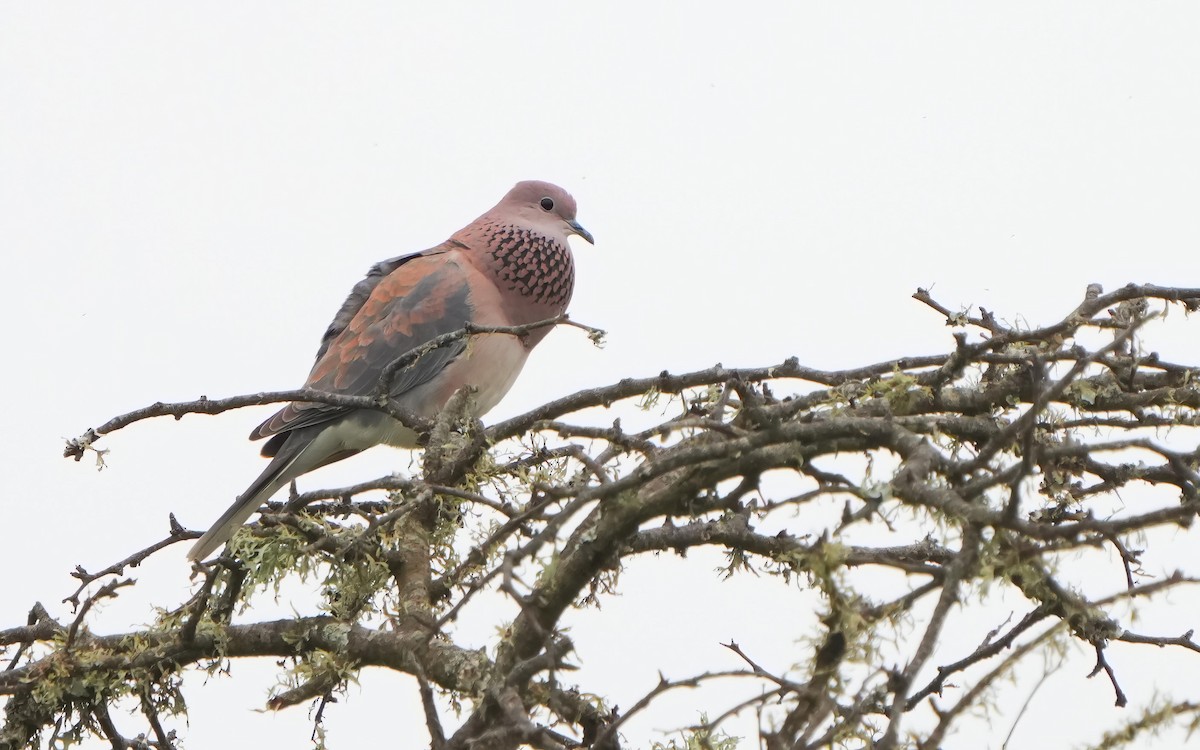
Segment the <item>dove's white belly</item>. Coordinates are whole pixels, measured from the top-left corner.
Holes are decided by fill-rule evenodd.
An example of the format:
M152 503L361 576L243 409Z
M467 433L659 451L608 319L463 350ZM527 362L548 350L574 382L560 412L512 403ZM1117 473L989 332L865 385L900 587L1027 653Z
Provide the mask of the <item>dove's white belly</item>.
M528 356L528 350L515 336L501 334L482 334L475 337L464 354L449 365L431 381L404 393L399 399L398 404L427 419L435 418L454 393L463 386L474 386L477 390L473 397L475 416L481 417L497 405L512 387ZM351 418L345 418L326 429L317 439L335 449L362 450L381 443L404 448L416 447L416 436L413 431L381 412L359 411Z
M517 336L502 334L480 334L472 338L465 353L448 366L434 380L437 385L426 394L416 395L425 386L413 390L414 403L425 406L417 412L428 418L434 417L457 390L464 386L472 386L477 389L474 398L476 416L482 416L496 406L512 387L528 356L529 351ZM401 402L408 402L408 393Z

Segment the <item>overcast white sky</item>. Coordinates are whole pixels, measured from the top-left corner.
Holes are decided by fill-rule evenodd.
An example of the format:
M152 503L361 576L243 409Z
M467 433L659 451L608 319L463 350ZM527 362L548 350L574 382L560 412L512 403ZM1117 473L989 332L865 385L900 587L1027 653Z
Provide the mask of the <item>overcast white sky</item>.
M975 304L1043 323L1073 307L1089 282L1200 285L1200 6L1189 2L763 3L536 3L517 11L499 4L382 3L34 3L0 2L0 304L7 322L6 427L0 434L2 513L0 626L19 624L36 598L60 614L74 565L99 568L165 535L168 511L192 528L206 527L261 468L256 447L244 439L267 409L144 423L107 438L108 470L61 459L62 439L146 403L288 388L304 381L320 333L352 284L378 259L434 245L489 207L518 179L551 179L573 192L597 247L579 244L574 318L610 331L608 347L595 350L578 331L558 330L536 351L519 383L489 419L520 413L544 399L625 377L712 365L764 365L796 354L807 365L832 368L945 349L951 341L939 318L908 297L923 285L948 305ZM751 643L761 622L712 614L736 595L727 587L629 578L627 594L593 622L619 636L634 626L621 616L650 601L697 632L667 673L678 678L723 661L719 639ZM188 746L212 747L229 736L303 747L310 731L305 709L259 714L272 672L235 666L235 679L216 680L194 695ZM1054 703L1023 724L1016 745L1063 746L1117 720L1107 685L1083 679L1087 659L1056 677ZM397 713L414 696L407 680L369 676L328 718L334 747L354 747L376 735L380 715L395 723L396 748L424 742L421 718ZM104 613L113 630L147 620L146 600L182 597L186 574L181 547L135 572L142 584ZM656 680L658 645L646 655L589 651L582 660L628 657L608 697L628 707ZM316 475L331 487L405 467L406 455L379 450ZM1154 657L1138 650L1113 657L1129 675ZM671 725L646 721L626 733L639 744ZM1191 336L1170 340L1175 358L1197 360ZM1178 733L1152 747L1181 747ZM673 576L697 575L672 561ZM949 747L977 747L961 735Z

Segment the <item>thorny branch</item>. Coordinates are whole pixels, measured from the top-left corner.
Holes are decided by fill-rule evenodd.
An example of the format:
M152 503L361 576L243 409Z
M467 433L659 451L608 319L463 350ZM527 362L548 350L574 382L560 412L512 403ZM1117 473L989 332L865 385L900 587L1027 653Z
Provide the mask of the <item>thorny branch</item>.
M660 374L580 391L483 430L456 403L433 422L418 420L386 397L400 372L434 349L477 335L522 335L565 318L514 328L464 328L392 362L373 394L354 396L301 390L151 406L115 418L69 443L65 454L78 460L100 436L153 416L218 413L248 405L304 400L350 409L379 409L434 437L418 477L388 476L342 489L313 491L269 506L214 563L197 567L192 596L142 632L100 636L89 631L96 601L130 590L123 573L194 533L172 521L168 537L93 574L78 567L79 589L66 598L77 610L68 622L35 605L27 624L0 631L8 669L0 674L0 695L8 696L0 748L71 731L121 742L119 700L133 699L153 747L174 744L171 722L183 705L180 676L188 666L217 671L225 660L264 654L286 659L285 685L267 704L274 709L317 700L317 725L342 686L369 665L414 675L433 748L618 747L627 718L652 708L665 692L735 679L759 685L758 692L731 705L711 705L708 724L690 729L698 747L718 747L722 723L747 713L758 718L765 748L937 746L1024 658L1072 639L1086 645L1114 688L1118 705L1151 698L1123 692L1105 650L1153 647L1200 653L1191 633L1129 632L1118 620L1113 603L1149 599L1196 579L1184 572L1156 576L1146 571L1181 568L1186 561L1156 560L1158 529L1189 531L1200 508L1200 369L1141 351L1162 305L1200 309L1200 290L1130 285L1106 294L1095 284L1066 316L1046 326L1019 329L986 309L954 311L921 289L913 296L953 327L949 351L827 372L790 360L771 366ZM731 640L727 646L749 669L697 669L697 677L659 681L644 694L592 696L586 685L570 685L574 644L564 636L565 616L619 591L624 566L657 564L654 554L675 553L712 562L707 550L722 553L728 587L748 570L802 585L780 588L779 598L809 596L803 610L819 613L806 642L774 673ZM289 577L319 583L319 602L290 620L234 623L232 616L273 583ZM450 623L490 592L508 597L507 622L485 653L456 645ZM1025 605L987 634L962 632L961 612L978 607L984 586L998 586ZM1089 598L1097 570L1111 570L1111 597ZM867 596L862 585L882 575L894 583L887 598ZM444 726L449 695L466 706L458 726ZM621 409L617 420L597 421L594 406ZM773 601L747 616L780 617ZM1161 716L1184 716L1191 710L1179 703ZM1130 718L1133 735L1152 724Z

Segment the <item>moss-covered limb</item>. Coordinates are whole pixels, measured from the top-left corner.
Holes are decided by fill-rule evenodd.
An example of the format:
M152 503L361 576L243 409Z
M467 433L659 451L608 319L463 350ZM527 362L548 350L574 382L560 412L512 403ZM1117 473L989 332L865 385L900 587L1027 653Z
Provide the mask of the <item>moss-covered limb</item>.
M13 644L22 644L48 641L66 633L65 627L50 617L45 611L41 604L37 604L29 619L34 620L29 625L0 630L0 646L7 646ZM41 615L34 615L40 610ZM15 666L15 661L9 667Z
M920 573L940 578L945 563L952 559L954 553L929 539L911 544L894 547L872 547L853 545L831 544L821 541L806 543L788 534L760 534L751 529L745 514L730 514L718 519L692 521L680 526L672 525L638 531L628 544L629 553L656 551L681 550L708 545L716 545L751 553L804 568L804 561L817 554L832 556L838 564L850 567L873 565L892 567L911 573Z
M1036 605L1038 611L1064 621L1075 636L1090 644L1103 644L1120 634L1122 629L1105 611L1059 581L1053 574L1048 564L1033 547L1023 544L1009 532L1001 531L994 537L986 563L992 576L1006 580Z
M461 649L441 641L430 642L422 635L375 629L322 616L241 624L203 626L190 644L180 644L174 632L134 632L109 635L88 635L80 639L73 654L58 650L17 669L0 672L0 694L11 695L25 688L32 681L59 676L69 677L92 672L118 672L190 664L209 659L273 656L290 657L316 650L336 652L361 665L386 667L411 674L421 668L432 681L448 689L472 693L474 676L487 670L487 660L480 652Z
M322 694L362 667L375 666L423 676L442 689L468 695L482 695L493 666L482 651L461 649L440 639L429 641L423 632L403 634L390 630L378 630L324 616L224 626L205 625L187 645L181 645L174 633L125 633L106 636L81 634L73 651L55 650L27 665L0 673L0 694L9 696L0 747L10 738L14 747L24 747L30 736L53 723L65 711L76 710L84 698L89 705L105 704L122 695L140 695L147 685L173 678L181 667L211 660L270 656L300 658L306 665L293 688L274 695L269 705L276 709ZM577 715L589 715L599 709L555 687L543 686L538 689L546 700Z

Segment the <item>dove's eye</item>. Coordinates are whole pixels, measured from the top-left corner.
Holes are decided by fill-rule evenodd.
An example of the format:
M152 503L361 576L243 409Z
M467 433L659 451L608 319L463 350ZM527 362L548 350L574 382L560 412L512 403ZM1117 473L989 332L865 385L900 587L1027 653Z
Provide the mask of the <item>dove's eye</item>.
M553 210L554 206L554 202L551 198L547 197L543 197L540 201L540 205L545 211L549 211Z

